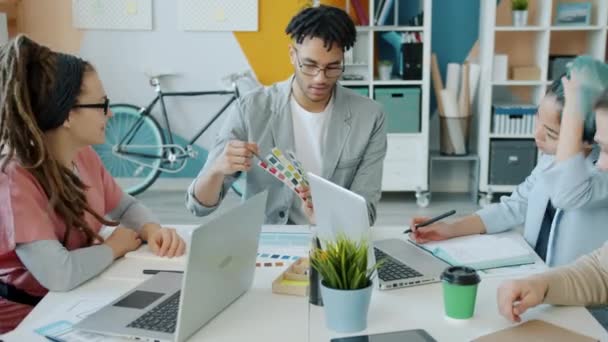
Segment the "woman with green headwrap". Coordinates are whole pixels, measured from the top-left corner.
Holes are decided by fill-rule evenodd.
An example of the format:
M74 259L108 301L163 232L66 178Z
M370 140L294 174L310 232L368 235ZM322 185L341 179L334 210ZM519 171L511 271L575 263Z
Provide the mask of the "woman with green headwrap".
M586 57L577 59L570 69L569 75L562 78L563 91L565 100L555 164L545 172L545 180L550 189L551 200L563 213L580 212L583 216L586 212L590 217L576 225L571 225L569 230L560 229L553 239L570 245L581 244L584 248L604 243L606 239L606 222L601 215L593 216L600 212L608 212L608 141L603 137L608 137L608 65ZM528 309L542 303L561 305L576 305L595 306L608 304L608 243L592 253L582 256L574 264L557 268L545 273L503 283L498 290L498 307L502 315L513 321L519 322L523 313ZM602 150L594 166L584 154L585 147L581 138L592 131L595 110L598 128L595 138ZM554 244L556 249L561 248L559 244Z
M562 210L556 209L549 199L553 186L546 173L555 162L555 155L562 125L560 119L564 105L564 95L562 81L558 79L551 87L540 103L536 117L535 142L542 152L537 165L530 175L515 190L511 195L502 197L499 203L489 205L474 213L450 223L441 222L414 230L411 236L418 243L441 240L471 234L498 233L524 225L523 235L526 241L549 266L557 266L566 264L599 247L608 239L608 229L600 229L593 224L597 222L608 222L608 210L593 208ZM579 138L578 153L591 164L597 156L597 151L592 151L591 145L595 131L593 115L586 115L584 121L583 139ZM608 82L608 71L603 70L604 64L587 57L578 57L572 64L578 68L581 64L600 73L606 72L606 77L601 79ZM597 83L595 78L580 80L583 84L591 86ZM418 217L413 219L412 225L426 219Z
M551 194L551 198L558 207L565 209L572 209L593 206L608 207L608 171L608 146L606 142L608 135L608 117L601 115L603 108L596 108L602 106L604 99L600 99L602 92L608 89L608 65L600 62L594 63L579 63L572 66L570 79L564 77L562 81L566 101L562 123L563 129L560 138L556 157L557 163L548 173L552 176L554 188ZM596 121L599 127L606 127L602 130L597 130L596 140L603 137L603 142L598 144L601 150L595 167L586 163L580 152L581 146L581 137L592 121L594 126ZM594 113L595 109L599 109L597 119Z

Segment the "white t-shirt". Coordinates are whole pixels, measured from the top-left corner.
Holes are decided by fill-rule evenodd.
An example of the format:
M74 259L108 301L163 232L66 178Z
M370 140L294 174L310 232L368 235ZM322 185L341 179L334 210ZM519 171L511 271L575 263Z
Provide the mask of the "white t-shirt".
M323 167L323 156L322 145L326 139L328 122L333 108L334 98L332 97L323 112L315 113L306 110L298 104L292 95L290 101L290 105L292 116L296 157L301 163L305 172L311 172L321 176ZM297 224L309 224L301 207L302 201L296 196L290 214L290 220Z

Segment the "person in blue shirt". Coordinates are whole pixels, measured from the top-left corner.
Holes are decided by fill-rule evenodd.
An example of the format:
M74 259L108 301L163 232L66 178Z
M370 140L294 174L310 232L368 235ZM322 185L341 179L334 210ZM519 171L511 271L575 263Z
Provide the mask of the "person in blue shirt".
M549 172L553 168L559 140L563 130L568 128L569 123L560 121L564 107L564 90L561 79L556 79L539 105L534 137L541 154L537 165L528 177L515 190L511 195L502 197L500 202L485 207L475 213L450 223L440 222L414 230L410 237L419 243L448 239L454 237L472 234L497 233L524 225L523 234L526 241L547 264L551 266L566 264L600 247L608 238L608 229L598 226L598 222L608 222L608 210L592 206L582 207L563 208L561 203L555 203L554 192L564 188ZM579 157L579 161L591 169L597 158L597 148L592 150L592 144L595 131L595 122L592 109L593 95L580 97L585 104L586 111L581 117L580 130L575 150ZM579 81L587 89L605 88L608 84L608 65L587 56L582 56L574 59L569 71L588 70ZM412 226L428 218L416 217L412 221ZM570 179L565 179L563 183L569 183Z

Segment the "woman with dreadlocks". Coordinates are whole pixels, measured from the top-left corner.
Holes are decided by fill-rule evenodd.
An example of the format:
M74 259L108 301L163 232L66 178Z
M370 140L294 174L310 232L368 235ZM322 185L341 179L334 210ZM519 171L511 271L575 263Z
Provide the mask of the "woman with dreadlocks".
M90 64L74 56L54 52L21 35L0 47L0 334L16 327L48 291L68 291L100 273L116 259L138 248L143 241L147 241L152 251L161 256L177 256L184 254L185 244L173 229L163 228L144 206L122 191L105 169L90 145L104 143L106 119L112 114L108 107L109 101L97 74ZM118 226L106 240L99 235L102 225Z
M192 183L187 194L187 207L198 216L208 215L216 209L232 183L241 172L247 172L245 193L248 197L267 189L266 224L308 224L314 221L314 212L309 190L304 187L298 188L298 195L259 167L252 168L252 155L267 155L274 146L284 151L293 151L305 170L321 176L366 198L370 223L375 222L377 205L381 195L382 168L387 146L384 115L377 103L342 86L337 82L344 70L344 52L353 47L356 39L355 25L346 12L334 7L322 5L304 9L291 19L285 31L292 39L287 51L295 72L288 80L249 93L242 97L226 120L204 168Z

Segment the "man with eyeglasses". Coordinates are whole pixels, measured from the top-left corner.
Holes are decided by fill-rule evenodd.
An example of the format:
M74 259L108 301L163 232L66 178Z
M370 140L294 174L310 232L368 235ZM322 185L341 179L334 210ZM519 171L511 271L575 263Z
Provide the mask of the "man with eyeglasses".
M266 224L314 224L314 213L308 188L298 188L299 196L256 165L258 156L266 156L274 146L284 151L294 151L305 170L315 173L364 197L367 201L369 220L372 225L376 218L376 207L381 195L382 168L387 146L384 115L377 103L341 86L338 81L344 70L344 51L353 47L356 39L356 29L348 14L337 8L323 5L304 9L292 18L285 31L293 39L288 52L295 72L288 80L252 92L242 97L227 119L203 169L188 189L186 203L189 210L198 216L208 215L217 208L231 185L242 172L247 172L245 198L265 190L269 191L266 209Z

